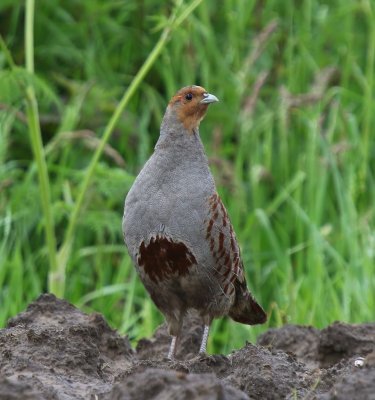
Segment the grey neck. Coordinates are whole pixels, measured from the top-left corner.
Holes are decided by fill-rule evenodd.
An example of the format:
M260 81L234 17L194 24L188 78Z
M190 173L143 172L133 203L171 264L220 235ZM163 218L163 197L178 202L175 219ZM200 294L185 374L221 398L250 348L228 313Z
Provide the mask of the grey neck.
M201 141L198 127L192 132L187 131L186 129L173 112L171 112L170 107L168 107L161 124L160 136L155 148L155 152L157 153L161 152L169 154L169 157L175 157L179 163L185 160L200 160L207 163L207 159L205 154L203 145Z

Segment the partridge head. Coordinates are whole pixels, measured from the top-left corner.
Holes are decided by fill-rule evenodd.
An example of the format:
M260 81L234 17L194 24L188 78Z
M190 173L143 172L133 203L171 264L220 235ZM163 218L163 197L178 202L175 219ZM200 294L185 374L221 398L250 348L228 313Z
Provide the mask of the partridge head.
M137 177L126 198L123 221L123 230L125 242L139 276L155 304L165 316L172 339L168 357L173 359L181 332L183 319L189 309L196 309L201 316L204 329L200 352L205 354L209 328L213 318L228 316L239 322L251 325L266 322L266 314L248 290L239 248L234 231L227 212L217 192L199 134L199 126L210 104L218 101L217 97L209 93L201 86L188 86L178 91L169 102L161 125L160 136L153 153Z

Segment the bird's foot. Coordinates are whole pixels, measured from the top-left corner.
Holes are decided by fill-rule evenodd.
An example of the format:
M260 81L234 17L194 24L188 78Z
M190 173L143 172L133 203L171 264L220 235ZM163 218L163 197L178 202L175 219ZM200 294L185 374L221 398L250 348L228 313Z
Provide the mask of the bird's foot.
M212 354L210 355L206 353L200 353L190 361L196 362L200 362L204 363L208 365L215 365L229 362L229 358L224 355L218 354Z

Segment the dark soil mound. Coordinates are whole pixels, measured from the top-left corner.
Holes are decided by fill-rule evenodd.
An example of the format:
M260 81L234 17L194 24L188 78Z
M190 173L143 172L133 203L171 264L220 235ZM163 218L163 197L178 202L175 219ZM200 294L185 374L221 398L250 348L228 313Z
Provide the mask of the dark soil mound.
M9 321L7 328L0 330L0 400L15 399L203 399L336 399L375 400L375 324L352 325L336 323L320 331L311 327L287 325L279 329L271 329L259 338L258 345L247 344L244 348L226 356L220 355L197 357L202 330L197 319L192 316L186 324L178 356L179 361L169 361L164 358L170 343L164 325L158 329L153 338L141 340L134 352L127 338L122 337L109 327L99 314L86 315L70 304L51 295L42 295L23 312Z

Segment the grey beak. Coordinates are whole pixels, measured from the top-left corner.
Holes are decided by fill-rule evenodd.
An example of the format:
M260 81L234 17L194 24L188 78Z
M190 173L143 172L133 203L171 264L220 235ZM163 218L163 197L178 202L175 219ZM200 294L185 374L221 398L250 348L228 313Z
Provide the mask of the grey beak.
M215 95L208 93L204 93L203 96L204 98L199 102L202 104L208 104L212 103L217 102L219 101L217 97Z

